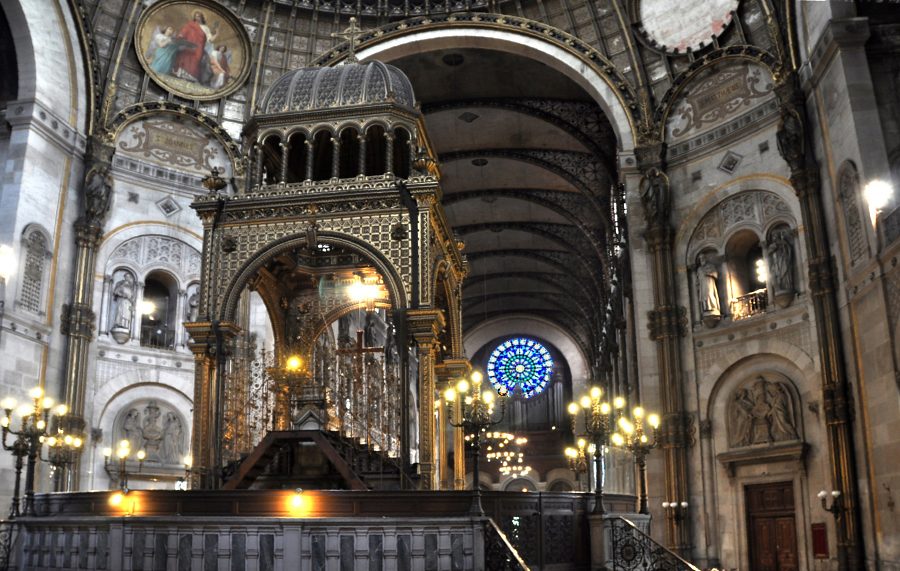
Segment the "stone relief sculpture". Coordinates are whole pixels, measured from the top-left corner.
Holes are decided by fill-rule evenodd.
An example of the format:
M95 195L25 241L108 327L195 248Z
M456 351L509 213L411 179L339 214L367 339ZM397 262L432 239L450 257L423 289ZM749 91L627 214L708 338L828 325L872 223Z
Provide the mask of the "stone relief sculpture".
M110 332L114 339L121 344L126 342L130 339L132 322L134 315L134 302L136 291L136 285L134 276L129 272L124 272L122 278L114 284L112 292L114 310L113 319L113 325Z
M117 440L128 439L132 451L144 450L146 454L145 462L163 464L181 464L185 451L186 438L183 420L178 412L171 406L156 400L149 400L142 403L133 404L122 417L117 432L118 436Z
M699 297L701 313L701 317L705 325L709 327L714 327L721 318L721 309L719 295L718 284L719 272L717 266L711 261L708 253L702 253L698 256L697 277L700 293Z
M189 287L187 294L187 301L185 311L185 317L184 315L185 322L197 322L199 315L199 305L200 301L199 288L196 284Z
M774 291L776 303L781 307L787 307L791 303L795 291L793 279L793 250L789 228L781 227L772 232L766 249L769 267L769 278Z
M105 217L109 209L112 197L113 183L112 177L107 168L94 168L87 176L85 181L84 192L85 200L84 205L84 209L86 221L90 224L100 224Z
M730 446L734 448L796 440L799 436L793 398L786 384L782 382L768 380L763 376L759 376L735 390L729 400L727 419Z

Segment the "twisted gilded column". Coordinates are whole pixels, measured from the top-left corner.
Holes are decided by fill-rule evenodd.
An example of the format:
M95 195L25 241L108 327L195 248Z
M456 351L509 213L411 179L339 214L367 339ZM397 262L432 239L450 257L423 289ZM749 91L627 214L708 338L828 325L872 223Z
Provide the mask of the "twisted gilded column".
M818 168L806 125L807 117L803 95L795 73L789 73L775 87L781 114L777 134L778 150L790 168L790 179L799 200L807 250L810 292L814 310L822 375L822 388L833 489L841 492L843 514L836 519L839 569L850 571L864 568L860 512L860 501L852 427L853 417L853 402L842 353L842 343L837 300L835 290L834 259L829 247Z
M93 338L96 317L92 305L96 252L103 235L103 229L112 199L113 185L110 169L114 147L96 136L90 140L89 156L81 194L81 215L75 223L76 258L71 301L62 306L61 331L67 338L65 369L66 402L69 408L64 429L67 433L85 437L84 407L87 380L88 350ZM72 488L77 490L79 486L79 458L74 465L67 469L72 471L72 478L63 473L62 480L71 483Z
M680 341L685 332L686 318L685 308L677 306L675 286L675 271L672 254L674 231L670 223L671 205L671 190L668 177L664 171L665 144L655 141L636 149L638 165L641 171L640 194L646 225L644 236L649 250L652 269L654 308L648 313L650 337L656 342L657 363L663 419L659 445L664 454L666 497L674 501L683 501L689 497L688 476L688 448L692 443L692 416L684 411ZM672 510L666 510L666 539L668 546L683 556L688 556L691 547L690 530L690 518L675 518Z

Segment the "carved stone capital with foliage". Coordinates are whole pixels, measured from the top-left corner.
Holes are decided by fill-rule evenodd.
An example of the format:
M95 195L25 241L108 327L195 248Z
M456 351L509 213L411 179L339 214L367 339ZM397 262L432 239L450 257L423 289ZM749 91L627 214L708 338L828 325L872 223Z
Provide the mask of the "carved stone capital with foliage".
M89 305L77 303L71 304L63 304L60 323L61 333L65 335L69 335L73 337L80 337L87 340L92 339L94 331L96 317L93 311Z
M648 326L650 339L657 341L664 339L685 335L687 324L687 313L685 308L680 306L660 306L655 309L648 312Z
M694 415L687 412L671 412L663 415L659 435L659 445L663 448L685 448L694 446L696 442L695 432L696 432Z

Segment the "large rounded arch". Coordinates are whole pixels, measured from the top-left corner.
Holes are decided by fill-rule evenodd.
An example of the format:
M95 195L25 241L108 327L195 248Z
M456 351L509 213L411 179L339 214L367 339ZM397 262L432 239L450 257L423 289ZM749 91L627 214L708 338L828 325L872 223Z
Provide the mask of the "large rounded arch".
M250 256L237 272L235 276L226 287L221 306L216 308L210 318L229 322L234 320L237 304L243 290L260 268L269 261L280 254L298 246L306 245L306 235L292 234L270 243ZM364 241L355 237L331 231L322 231L318 233L318 242L345 248L359 254L370 262L384 279L393 307L398 310L406 310L408 297L398 270L393 265L383 254Z
M572 48L573 43L558 40L568 34L560 31L538 35L529 30L550 27L520 18L504 16L500 22L476 21L456 22L451 26L421 23L414 27L408 27L400 34L380 34L377 39L363 42L356 55L361 60L376 58L382 61L389 61L415 53L434 49L479 48L519 54L541 62L559 71L574 81L593 97L609 119L615 131L620 152L629 154L635 147L637 135L636 123L630 102L634 95L621 89L616 84L625 85L619 78L612 79L608 73L615 69L600 53L588 48L579 51Z

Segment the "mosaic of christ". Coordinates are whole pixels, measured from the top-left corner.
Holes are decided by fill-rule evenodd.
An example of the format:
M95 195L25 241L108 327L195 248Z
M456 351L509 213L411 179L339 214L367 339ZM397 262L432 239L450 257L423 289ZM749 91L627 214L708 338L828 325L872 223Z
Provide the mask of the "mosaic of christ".
M216 8L206 2L160 2L149 9L142 19L136 37L137 48L141 62L153 79L175 94L194 99L210 99L224 96L238 87L246 77L247 65L246 35L237 21L225 13L224 8Z

